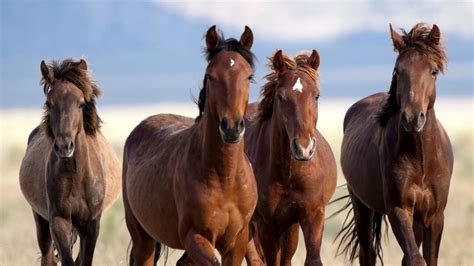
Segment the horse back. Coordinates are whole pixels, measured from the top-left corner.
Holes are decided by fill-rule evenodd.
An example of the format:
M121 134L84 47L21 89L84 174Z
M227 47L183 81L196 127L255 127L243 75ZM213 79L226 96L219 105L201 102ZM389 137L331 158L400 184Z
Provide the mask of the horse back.
M152 153L154 148L158 147L170 137L176 135L180 132L190 127L195 122L192 118L171 114L157 114L149 117L141 122L130 134L126 141L124 149L124 161L129 159L132 156L138 155L137 150L141 154Z

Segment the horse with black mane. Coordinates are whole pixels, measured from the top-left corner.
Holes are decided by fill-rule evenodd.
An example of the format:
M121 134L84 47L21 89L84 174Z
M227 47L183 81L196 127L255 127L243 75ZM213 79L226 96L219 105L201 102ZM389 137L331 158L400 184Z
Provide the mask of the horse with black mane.
M153 265L156 242L159 250L162 244L177 249L185 249L186 253L179 262L184 264L193 263L200 265L218 265L219 262L214 253L215 247L221 253L223 265L241 265L250 236L249 225L257 200L256 182L249 161L245 155L243 135L245 130L244 117L248 106L249 87L253 74L253 55L250 50L253 42L253 34L247 26L239 41L232 38L225 40L214 26L208 29L205 38L208 65L198 100L199 115L196 119L170 114L162 114L151 116L140 123L131 133L127 139L124 150L123 179L123 196L127 226L132 238L132 262L138 265Z
M344 134L341 155L341 165L347 184L354 216L338 235L342 237L339 247L349 254L351 262L358 256L361 265L375 265L377 256L382 260L381 247L381 229L383 217L387 215L394 234L404 254L402 265L437 265L440 244L444 221L444 212L447 202L450 181L453 169L453 153L449 137L435 116L436 82L438 74L445 69L446 57L444 49L440 41L440 31L438 26L418 23L408 33L403 30L402 36L390 27L391 37L394 47L398 54L393 72L389 93L378 93L367 97L357 102L347 111L344 121ZM419 251L419 247L423 243L423 257Z
M28 139L28 146L20 168L20 186L23 194L32 208L36 226L37 239L41 252L41 265L56 265L52 240L57 248L62 265L73 265L72 248L78 233L80 237L80 248L76 263L80 265L91 265L100 224L101 215L119 196L121 188L121 167L117 156L100 131L101 120L96 111L96 99L101 93L99 88L92 79L87 69L87 63L82 59L78 61L68 59L61 62L53 61L48 65L43 60L41 64L42 82L46 98L43 122L32 131Z

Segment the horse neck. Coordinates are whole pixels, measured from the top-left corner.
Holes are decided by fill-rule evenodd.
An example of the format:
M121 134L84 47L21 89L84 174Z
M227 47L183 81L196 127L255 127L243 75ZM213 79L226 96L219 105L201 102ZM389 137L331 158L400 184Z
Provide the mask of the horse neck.
M205 170L209 172L215 172L218 176L212 175L202 177L207 179L212 178L218 178L220 183L228 183L229 180L235 178L237 174L241 164L244 160L244 139L242 138L240 142L236 144L228 144L224 143L218 131L218 119L212 117L209 112L205 112L198 124L195 132L195 136L191 140L196 144L195 147L199 150L200 158Z
M270 125L269 127L270 132L269 137L270 135L271 145L269 145L270 162L273 168L278 169L277 171L285 173L289 173L292 159L289 138L286 131L285 126L281 124L280 119L274 114L269 121ZM283 175L288 177L289 175Z

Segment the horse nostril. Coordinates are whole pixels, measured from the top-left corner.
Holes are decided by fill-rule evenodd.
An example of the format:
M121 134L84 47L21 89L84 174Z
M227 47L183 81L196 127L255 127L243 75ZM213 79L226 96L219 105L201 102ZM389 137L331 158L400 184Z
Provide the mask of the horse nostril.
M57 152L59 151L59 148L56 142L54 144L54 151Z
M426 120L425 119L425 115L422 111L419 116L419 120L422 121Z
M228 120L225 116L221 121L220 126L222 130L227 130L228 128Z
M67 149L68 151L72 151L74 147L74 145L72 141L70 141L72 140L68 141L67 145Z
M408 120L407 116L405 112L403 112L401 116L401 121L402 125L407 126L408 124Z
M240 133L245 129L244 120L242 118L238 118L236 122L238 131Z

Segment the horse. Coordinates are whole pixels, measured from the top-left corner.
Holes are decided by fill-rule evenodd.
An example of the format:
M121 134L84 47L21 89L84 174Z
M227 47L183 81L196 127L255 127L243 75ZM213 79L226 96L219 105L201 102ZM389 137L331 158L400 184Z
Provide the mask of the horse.
M403 28L401 35L389 26L394 49L398 54L393 71L391 85L388 93L377 93L358 101L349 108L344 119L344 132L341 154L341 165L346 180L353 212L353 217L338 234L342 237L339 248L345 245L343 252L350 256L351 263L358 255L360 265L375 265L378 256L383 263L381 243L381 225L383 218L388 217L393 232L404 254L402 261L402 265L437 265L437 262L444 222L444 212L447 202L450 181L453 169L453 151L448 135L436 117L434 107L436 95L436 82L439 72L443 72L447 60L443 46L440 41L440 28L436 25L431 26L419 22L407 33ZM423 244L423 257L418 249Z
M253 221L256 228L255 245L261 247L267 265L291 265L291 260L296 250L298 242L299 227L302 227L307 253L305 265L322 265L320 254L326 205L335 191L337 172L335 158L328 143L316 127L318 118L318 101L320 94L318 68L321 61L318 52L313 49L311 54L303 52L292 58L278 50L268 61L272 72L266 76L267 82L261 89L261 102L249 104L249 110L246 117L247 129L245 133L245 150L251 160L256 178L258 190L258 202Z
M80 250L76 260L77 265L91 265L100 225L100 219L103 212L113 204L120 194L121 186L121 166L115 153L100 131L101 121L96 109L96 99L101 93L100 89L92 79L85 60L66 59L61 62L53 60L47 64L43 60L40 65L42 77L41 81L46 99L42 122L29 135L26 153L22 161L19 174L19 180L21 191L33 210L38 244L41 251L41 265L56 265L57 261L52 243L58 252L62 265L74 265L72 249L78 233L80 240Z
M184 249L186 253L182 259L182 263L195 263L199 265L220 265L214 253L215 248L221 253L223 265L241 265L250 236L249 223L257 202L256 182L249 161L245 155L243 135L245 130L244 117L248 105L249 87L253 76L254 56L250 50L253 43L253 34L250 28L246 27L238 42L235 38L225 39L214 25L208 29L205 35L206 48L205 52L208 63L197 103L200 112L196 119L170 114L158 114L145 119L131 132L126 141L124 151L123 176L123 197L127 227L132 239L131 260L138 265L153 265L155 245L158 251L162 245L177 249Z

